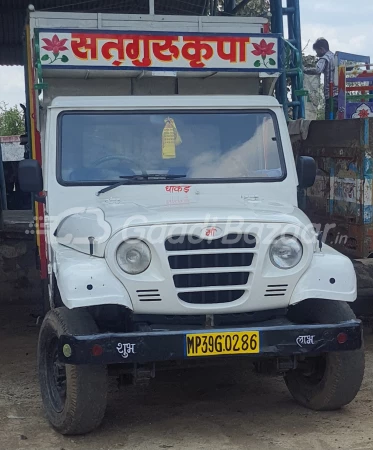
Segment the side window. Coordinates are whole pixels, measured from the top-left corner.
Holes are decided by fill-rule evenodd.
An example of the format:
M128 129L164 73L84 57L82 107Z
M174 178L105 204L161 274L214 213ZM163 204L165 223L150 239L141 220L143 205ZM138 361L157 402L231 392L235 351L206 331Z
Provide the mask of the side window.
M269 115L263 118L261 130L263 142L263 149L264 163L265 169L280 169L281 165L279 154L277 139L273 120Z

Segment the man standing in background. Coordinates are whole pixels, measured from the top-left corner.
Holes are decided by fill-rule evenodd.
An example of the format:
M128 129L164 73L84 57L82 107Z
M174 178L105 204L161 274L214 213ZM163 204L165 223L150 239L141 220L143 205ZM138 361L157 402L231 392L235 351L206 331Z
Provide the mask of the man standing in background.
M333 112L333 118L335 118L338 108L338 86L333 86L332 100L333 106L331 110L330 87L330 83L334 83L335 69L334 53L330 51L328 42L325 38L320 38L314 43L313 47L319 59L314 69L305 69L303 73L310 75L319 75L324 74L324 86L325 108L325 119L329 121L331 112Z

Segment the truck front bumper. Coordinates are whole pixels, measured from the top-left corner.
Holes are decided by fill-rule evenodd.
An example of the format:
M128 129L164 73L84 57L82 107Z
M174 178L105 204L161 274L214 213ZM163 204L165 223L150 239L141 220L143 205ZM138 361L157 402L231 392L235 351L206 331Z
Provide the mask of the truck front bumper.
M309 356L338 351L349 351L361 348L362 344L362 324L357 319L336 324L308 325L294 324L285 320L280 323L272 321L258 325L252 324L248 327L222 328L200 328L171 330L167 329L160 329L128 333L108 333L82 336L62 335L59 339L59 355L60 361L69 364L99 364L142 363L196 359L201 356L207 358L230 355L268 358L272 357ZM249 343L236 346L241 351L235 352L235 346L236 336L240 336L240 341ZM246 354L245 350L250 351L250 340L253 335L257 337L251 341L251 346L255 348L255 352ZM191 350L198 351L198 355L190 355ZM193 348L199 342L199 348ZM231 340L225 337L231 335ZM213 343L219 342L219 346Z

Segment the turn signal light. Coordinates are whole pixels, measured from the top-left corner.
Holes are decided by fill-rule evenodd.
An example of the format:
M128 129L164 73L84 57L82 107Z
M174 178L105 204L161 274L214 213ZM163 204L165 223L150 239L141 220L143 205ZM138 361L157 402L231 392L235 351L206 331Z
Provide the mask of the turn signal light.
M342 332L337 335L337 342L340 344L344 344L348 339L348 335L346 333Z
M103 349L101 345L95 344L92 348L91 352L92 356L101 356L103 353Z

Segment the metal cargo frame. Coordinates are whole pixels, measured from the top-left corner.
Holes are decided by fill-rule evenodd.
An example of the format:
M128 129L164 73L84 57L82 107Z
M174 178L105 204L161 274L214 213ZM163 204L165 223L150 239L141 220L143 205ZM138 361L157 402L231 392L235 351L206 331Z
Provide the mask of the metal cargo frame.
M302 207L314 224L320 224L322 228L328 226L326 241L336 249L348 256L354 258L364 258L373 255L373 138L373 119L356 119L340 121L315 121L310 124L308 138L295 149L295 154L310 156L316 160L318 170L315 185L307 191Z

